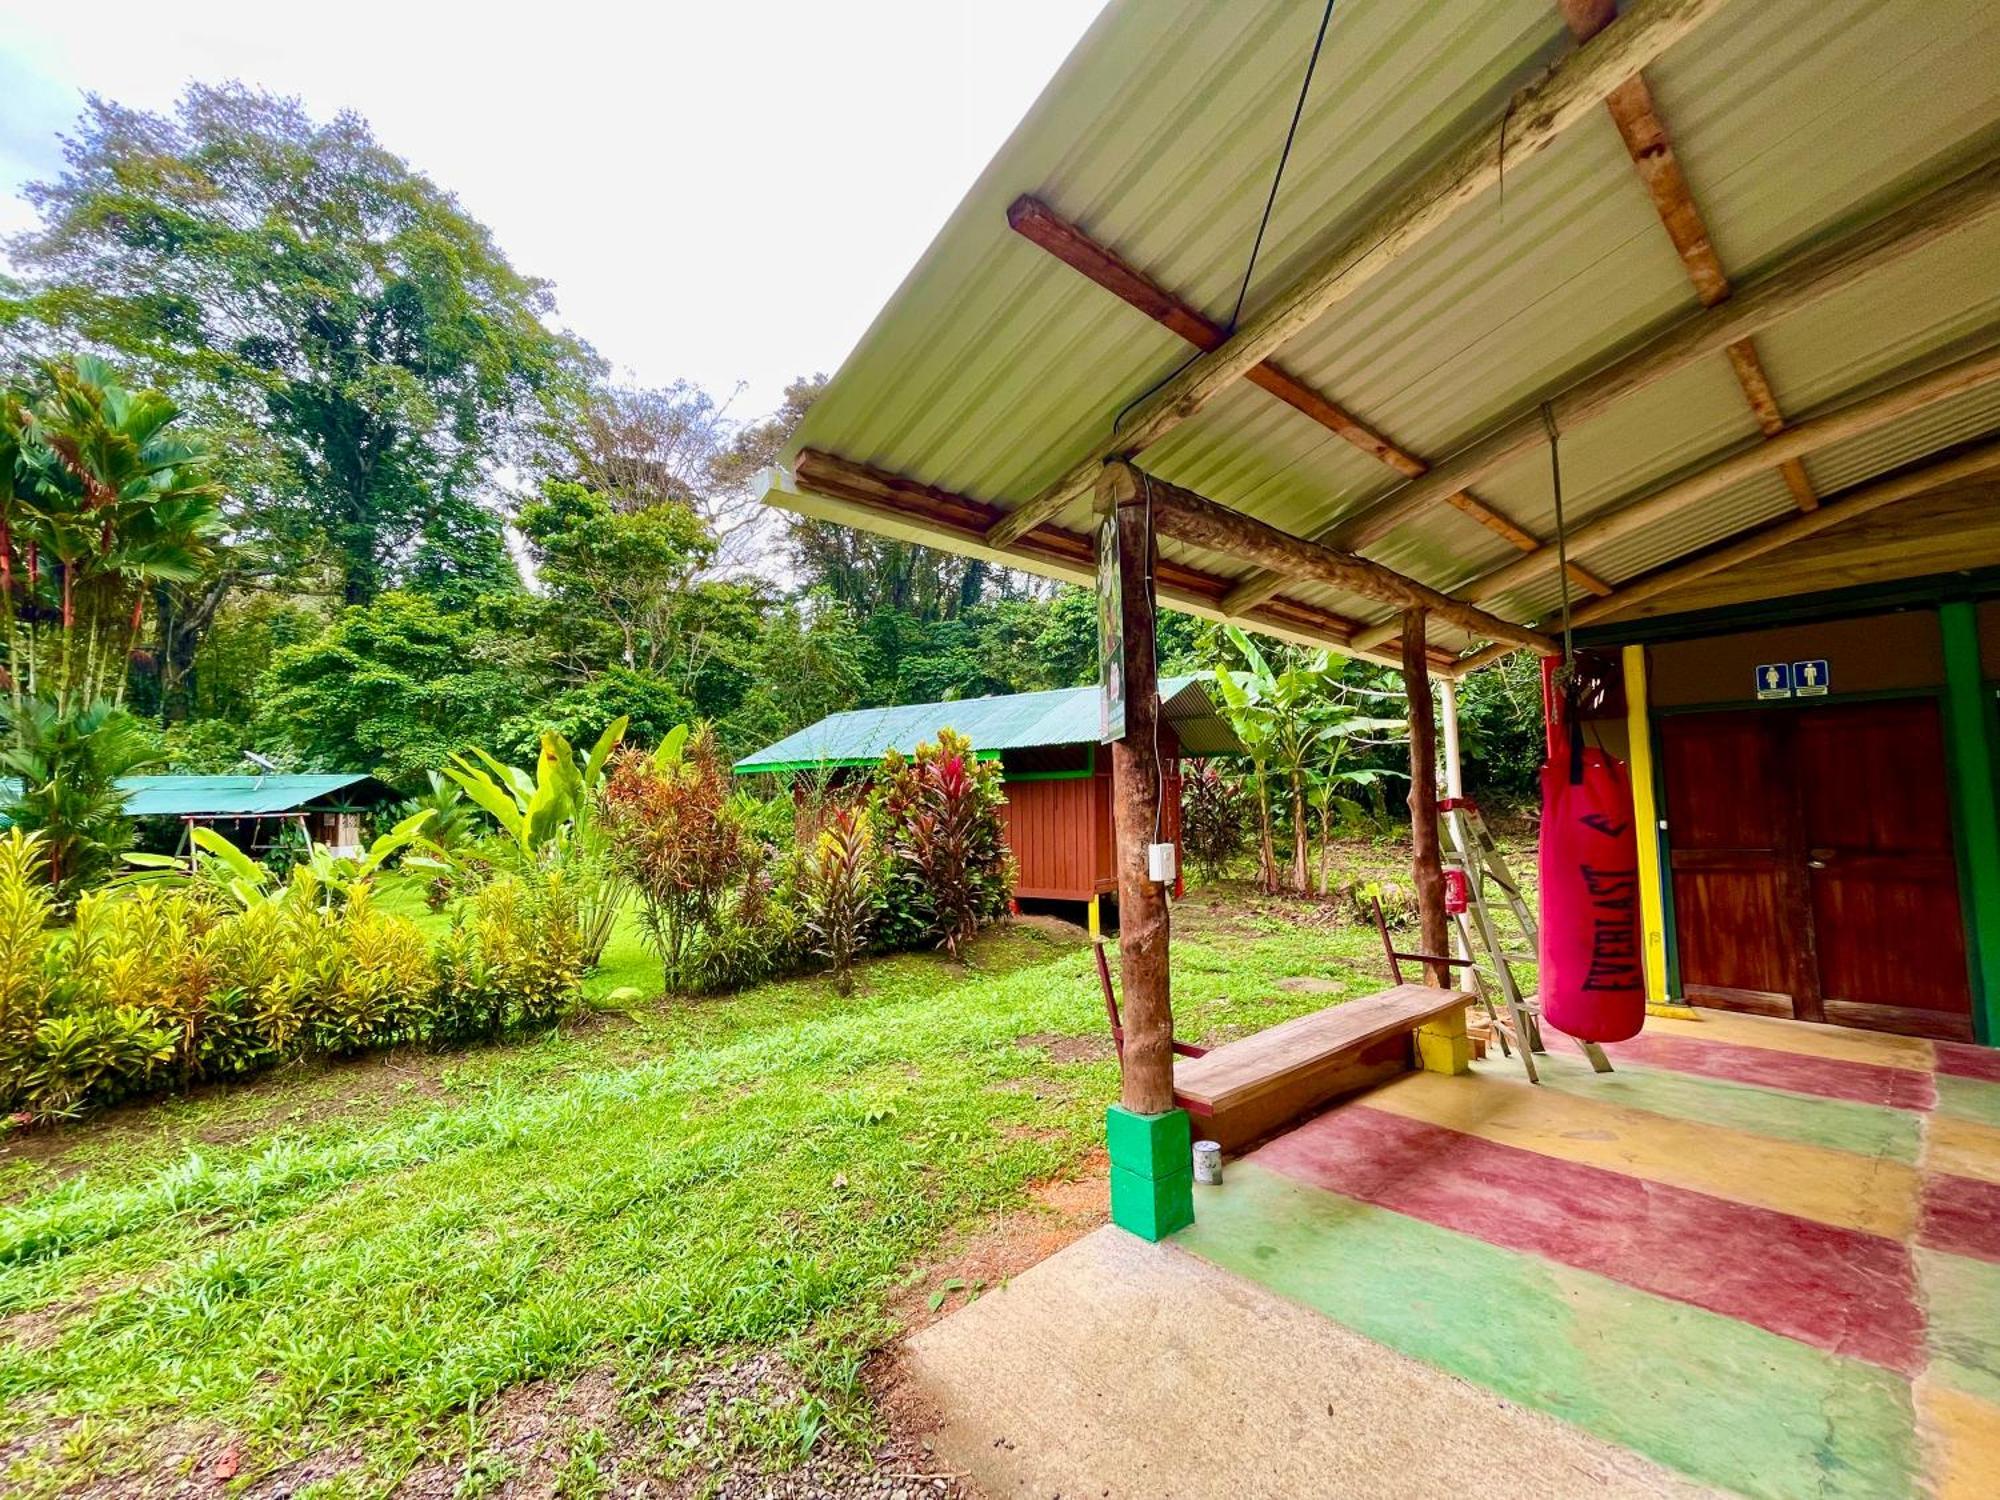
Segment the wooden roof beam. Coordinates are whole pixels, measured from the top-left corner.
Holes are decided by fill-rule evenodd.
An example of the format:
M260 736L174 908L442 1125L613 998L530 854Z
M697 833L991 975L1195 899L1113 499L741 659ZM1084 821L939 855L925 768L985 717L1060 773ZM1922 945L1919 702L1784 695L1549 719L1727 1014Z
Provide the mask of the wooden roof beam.
M1573 624L1583 625L1614 617L1633 606L1793 544L1861 516L1904 501L1937 493L1967 481L2000 473L2000 442L1988 442L1946 459L1921 465L1884 479L1878 479L1824 500L1814 511L1785 517L1753 528L1731 541L1628 582L1613 598L1591 601L1573 613ZM1516 648L1503 643L1465 657L1457 669L1459 676L1508 656Z
M792 478L802 491L912 525L946 538L985 546L984 533L999 508L822 450L805 449L795 459ZM1398 655L1353 649L1349 643L1360 622L1305 601L1279 595L1246 619L1246 624L1296 639L1307 639L1388 665L1398 665ZM1162 558L1155 577L1161 598L1180 607L1219 613L1219 602L1234 580ZM1044 559L1088 572L1096 567L1096 541L1091 535L1044 525L1010 549L1024 562ZM1437 647L1432 654L1442 665L1457 660L1456 653Z
M1471 634L1552 655L1558 649L1548 636L1478 609L1371 560L1344 553L1291 534L1158 477L1132 470L1134 480L1148 497L1156 533L1280 571L1290 577L1324 584L1403 609L1418 608Z
M1320 539L1350 550L1363 550L1412 515L1546 441L1539 405L1549 399L1559 427L1566 432L1604 413L1621 400L1888 267L1900 263L1937 241L1981 224L2000 212L2000 160L1996 160L1832 243L1789 260L1752 281L1739 284L1729 300L1693 314L1619 360L1560 387L1361 514L1328 530Z
M1550 69L1540 80L1515 94L1498 118L1397 194L1274 297L1216 348L1197 357L1137 407L1122 430L1027 502L998 519L988 533L989 545L1008 546L1092 489L1105 460L1129 456L1160 440L1296 335L1445 226L1497 185L1504 170L1516 171L1593 111L1608 93L1716 13L1727 0L1638 0L1630 11ZM1440 496L1464 487L1456 484L1438 492Z
M1996 346L1806 421L1642 497L1610 506L1569 532L1570 547L1586 547L1618 541L1750 478L1821 447L1874 430L1971 389L2000 380L2000 346ZM1485 602L1530 580L1541 568L1539 557L1525 557L1479 577L1453 591L1453 597L1466 602ZM1354 637L1354 644L1367 649L1382 645L1397 627L1391 622L1365 629ZM1629 596L1623 588L1605 600L1592 602L1608 614Z
M1011 229L1204 352L1216 349L1228 339L1228 332L1033 196L1024 194L1009 207L1007 217ZM1360 451L1407 478L1418 477L1429 465L1268 359L1246 371L1243 378L1281 400ZM1545 544L1485 501L1466 491L1447 497L1446 502L1527 553ZM1610 593L1610 586L1574 563L1568 574L1579 587L1599 596Z
M1732 289L1643 73L1637 74L1606 96L1606 106L1638 174L1703 306L1713 306L1727 299ZM1752 338L1745 338L1727 347L1727 356L1755 420L1767 437L1783 429L1785 420ZM1563 16L1573 35L1585 41L1616 17L1616 0L1559 0ZM1794 459L1780 469L1800 509L1811 510L1819 500L1802 464Z

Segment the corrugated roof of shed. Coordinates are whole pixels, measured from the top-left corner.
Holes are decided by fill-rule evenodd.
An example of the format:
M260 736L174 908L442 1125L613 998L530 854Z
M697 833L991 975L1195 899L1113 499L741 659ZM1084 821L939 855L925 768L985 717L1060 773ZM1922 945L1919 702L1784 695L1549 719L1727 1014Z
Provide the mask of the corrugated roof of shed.
M318 774L274 773L265 775L145 775L120 778L118 786L126 795L125 811L129 816L240 817L304 810L308 804L346 792L361 791L365 802L378 802L393 796L393 790L371 775L344 773Z
M736 762L737 774L872 763L892 748L907 755L948 727L965 736L980 753L1098 743L1100 724L1098 687L1083 687L849 711L831 715ZM1189 754L1237 752L1242 748L1207 694L1203 677L1174 675L1160 680L1162 713Z

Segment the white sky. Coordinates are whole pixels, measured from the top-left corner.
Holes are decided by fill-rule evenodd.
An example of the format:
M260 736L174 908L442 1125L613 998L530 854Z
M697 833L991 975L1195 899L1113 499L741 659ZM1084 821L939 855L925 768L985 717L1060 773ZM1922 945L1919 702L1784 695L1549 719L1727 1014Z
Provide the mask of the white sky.
M286 0L68 4L0 0L0 235L34 222L18 188L60 170L57 132L71 128L87 90L139 108L166 109L187 81L235 78L301 98L317 117L349 106L370 120L379 140L452 192L488 226L517 268L555 282L560 321L588 340L626 377L651 385L689 377L723 397L745 381L731 415L749 417L773 409L790 377L837 366L1094 16L1103 0L582 0L539 5L356 1L325 8Z

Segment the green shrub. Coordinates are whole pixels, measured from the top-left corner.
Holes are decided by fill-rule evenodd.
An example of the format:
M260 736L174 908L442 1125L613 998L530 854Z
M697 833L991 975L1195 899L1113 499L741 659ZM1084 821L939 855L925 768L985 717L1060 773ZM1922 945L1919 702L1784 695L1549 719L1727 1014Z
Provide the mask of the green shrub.
M498 879L474 893L434 953L413 922L376 906L367 874L302 865L283 886L218 876L233 863L217 854L215 868L84 895L68 928L58 927L39 837L15 829L0 838L0 1108L42 1118L64 1118L130 1094L245 1074L291 1057L346 1054L412 1041L448 1045L554 1023L578 1005L586 949L577 893L560 870Z
M1241 783L1225 777L1212 762L1200 761L1193 764L1182 779L1182 847L1189 861L1205 879L1217 879L1247 848L1249 802Z
M690 735L672 735L652 754L626 749L613 756L601 797L598 820L608 838L611 864L636 892L649 941L660 960L669 992L696 993L705 988L700 975L710 962L696 954L761 865L761 852L734 813L728 774L712 729L703 725Z
M853 961L865 948L877 901L879 868L867 809L860 807L838 808L808 847L802 849L798 887L803 918L815 954L827 960L839 995L851 994Z

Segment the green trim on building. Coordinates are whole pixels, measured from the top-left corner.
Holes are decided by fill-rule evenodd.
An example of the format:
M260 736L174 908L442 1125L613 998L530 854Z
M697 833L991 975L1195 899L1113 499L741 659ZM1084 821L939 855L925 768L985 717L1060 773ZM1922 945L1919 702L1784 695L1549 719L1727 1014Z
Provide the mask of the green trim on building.
M1930 611L1949 601L2000 596L2000 567L1865 584L1839 589L1750 601L1682 613L1577 628L1574 639L1579 647L1656 643L1904 610Z
M1972 994L1975 1038L1989 1045L2000 1043L2000 804L1996 804L1995 707L1982 670L1975 605L1962 600L1944 603L1938 610L1944 647L1946 681L1943 698L1948 768Z

